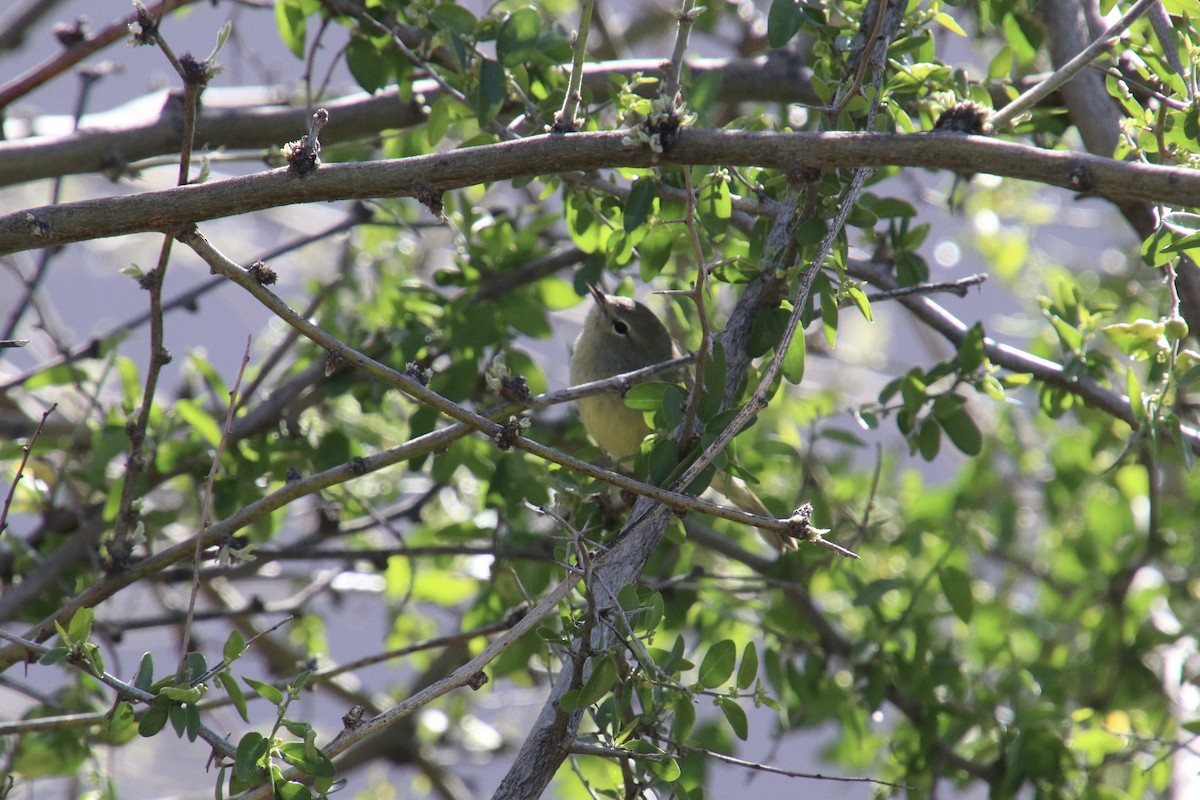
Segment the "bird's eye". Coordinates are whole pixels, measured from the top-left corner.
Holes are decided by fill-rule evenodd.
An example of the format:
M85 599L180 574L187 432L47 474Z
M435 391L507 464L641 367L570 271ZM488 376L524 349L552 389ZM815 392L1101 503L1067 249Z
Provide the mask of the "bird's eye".
M617 319L613 321L613 328L614 332L621 336L626 336L629 331L628 325L622 320Z

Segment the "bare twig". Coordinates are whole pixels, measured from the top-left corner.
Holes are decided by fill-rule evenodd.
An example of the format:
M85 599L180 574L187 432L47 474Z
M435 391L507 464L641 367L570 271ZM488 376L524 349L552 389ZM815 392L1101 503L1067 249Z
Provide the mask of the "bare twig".
M1122 33L1143 14L1147 12L1158 0L1139 0L1136 4L1089 46L1049 76L991 116L987 124L989 129L999 131L1013 123L1016 117L1033 107L1085 68L1111 45L1113 39Z
M57 403L54 403L44 411L36 429L27 444L22 447L22 456L11 484L5 496L3 507L0 511L0 534L7 529L7 520L11 504L18 485L23 478L24 470L37 439L41 433L47 419L57 409Z
M596 0L583 0L580 10L579 28L573 35L573 55L567 92L564 97L563 105L555 120L552 131L556 133L566 133L578 131L577 111L582 100L583 68L586 55L586 44Z
M753 770L790 777L834 782L855 783L865 783L909 791L916 791L915 787L871 778L859 777L835 776L791 770L757 762L748 761L714 751L689 745L676 745L680 751L686 753L702 753L707 756L723 762Z
M156 397L157 384L161 371L172 359L165 346L165 325L163 307L163 289L174 237L164 234L156 267L142 279L142 284L149 294L150 308L150 354L141 406L132 425L126 429L130 444L121 486L121 498L108 551L111 568L123 569L134 545L135 534L140 524L134 501L139 488L138 482L146 467L144 450L146 434ZM139 2L135 2L135 20L144 43L156 43L176 70L184 85L184 125L180 138L180 162L177 182L179 186L188 185L197 106L208 79L208 68L189 58L187 66L181 62L159 31L157 18Z
M129 26L137 21L137 12L132 12L123 19L112 23L97 34L87 37L79 43L62 51L45 62L6 84L0 88L0 110L104 48L128 36ZM197 0L163 0L148 9L149 14L159 20L164 16Z
M201 515L197 533L194 537L196 544L193 561L193 578L191 591L182 630L180 656L176 676L181 677L185 668L185 662L191 643L192 622L197 598L200 588L200 570L203 552L203 531L211 522L213 498L213 489L222 456L229 442L232 425L238 405L238 393L250 355L251 340L247 336L247 342L233 388L230 391L227 415L220 440L214 452L211 466L205 482L201 506Z
M707 312L706 297L708 266L705 260L696 219L696 193L688 167L682 170L687 200L684 220L692 248L692 256L696 265L696 280L686 295L691 298L697 310L701 336L699 346L694 356L694 381L685 410L681 431L685 442L692 437L700 403L705 391L705 366L712 347L712 334Z
M694 0L682 0L680 10L676 16L676 35L670 59L663 64L663 76L660 97L673 108L677 105L676 96L680 94L680 75L689 44L691 30L697 17L704 11L703 7L697 7Z

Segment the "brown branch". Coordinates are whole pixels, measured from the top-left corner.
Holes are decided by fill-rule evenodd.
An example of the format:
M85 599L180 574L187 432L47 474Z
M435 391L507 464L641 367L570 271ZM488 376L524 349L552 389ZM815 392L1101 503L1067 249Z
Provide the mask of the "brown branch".
M103 30L64 50L19 77L0 87L0 109L4 108L97 52L129 35L129 26L137 20L137 12L132 12L123 19L113 22ZM158 19L197 0L164 0L148 8L149 14Z
M57 6L62 5L63 0L24 0L13 4L0 20L0 52L17 50L22 46L29 31L40 20L54 11Z
M1038 357L989 338L984 339L984 351L991 362L1013 372L1030 374L1043 383L1064 388L1091 405L1124 422L1136 431L1141 424L1134 415L1127 397L1104 387L1093 379L1085 377L1070 377L1061 365ZM956 346L960 345L970 328L928 297L908 295L897 299L925 324ZM874 285L887 290L898 288L898 283L892 275L877 266L860 262L849 265L847 274L870 281ZM1179 430L1194 452L1200 453L1200 430L1182 424Z
M177 230L198 221L227 217L294 203L405 196L422 197L467 186L525 176L616 167L650 167L656 163L830 169L892 165L993 174L1077 190L1086 187L1090 195L1121 202L1162 203L1177 206L1200 206L1200 173L1185 169L1123 162L1091 155L1053 151L981 137L945 134L772 133L684 129L669 152L657 157L646 149L624 145L624 132L582 133L566 137L547 135L448 152L387 161L327 165L301 180L284 169L200 185L179 187L118 198L105 198L33 208L0 217L0 254L137 232Z
M0 186L58 176L121 170L131 163L179 151L177 135L181 117L180 91L162 92L162 106L152 119L132 118L124 107L83 119L80 132L58 137L39 136L0 142ZM205 93L205 104L197 120L196 141L214 150L263 150L277 147L306 126L312 108L283 105L289 90L262 88L257 95L248 99L246 89L226 90L212 89ZM810 86L811 71L792 53L774 53L764 57L737 59L698 59L687 62L693 78L720 73L722 81L719 97L723 102L818 102ZM336 123L321 134L326 144L375 138L384 130L409 128L424 124L427 117L421 100L402 100L396 87L371 95L359 93L322 103ZM610 96L616 78L631 78L636 74L660 76L662 62L657 59L630 59L583 65L584 88L597 100ZM418 80L406 88L412 97L424 98L425 105L435 103L443 90L434 80ZM653 96L657 91L652 81L634 87L642 95ZM129 107L146 105L141 99Z

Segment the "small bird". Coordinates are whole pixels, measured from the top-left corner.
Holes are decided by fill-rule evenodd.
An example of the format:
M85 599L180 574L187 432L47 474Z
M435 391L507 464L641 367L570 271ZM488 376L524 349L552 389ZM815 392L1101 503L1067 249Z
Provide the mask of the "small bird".
M605 294L590 284L589 289L595 302L574 345L570 363L570 378L572 385L600 380L671 359L676 353L669 333L655 314L643 304L629 298ZM627 407L621 397L609 392L581 398L578 405L583 426L605 453L615 461L629 466L639 450L642 440L651 432L641 412Z
M573 347L570 364L570 380L573 385L600 380L669 360L678 354L670 336L660 319L646 306L630 298L606 294L589 284L594 304ZM609 392L581 398L578 403L581 420L587 432L610 458L628 468L639 451L643 439L651 432L641 412L625 405L624 399ZM720 470L713 478L712 486L744 511L768 517L773 516L748 486ZM775 549L780 551L796 545L773 530L758 529L761 536Z

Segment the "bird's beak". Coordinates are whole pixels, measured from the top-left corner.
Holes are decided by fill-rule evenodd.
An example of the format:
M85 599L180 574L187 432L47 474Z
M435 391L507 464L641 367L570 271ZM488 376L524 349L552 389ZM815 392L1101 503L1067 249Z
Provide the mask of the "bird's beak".
M604 292L596 286L588 282L587 287L595 302L599 306L603 309L607 305Z

